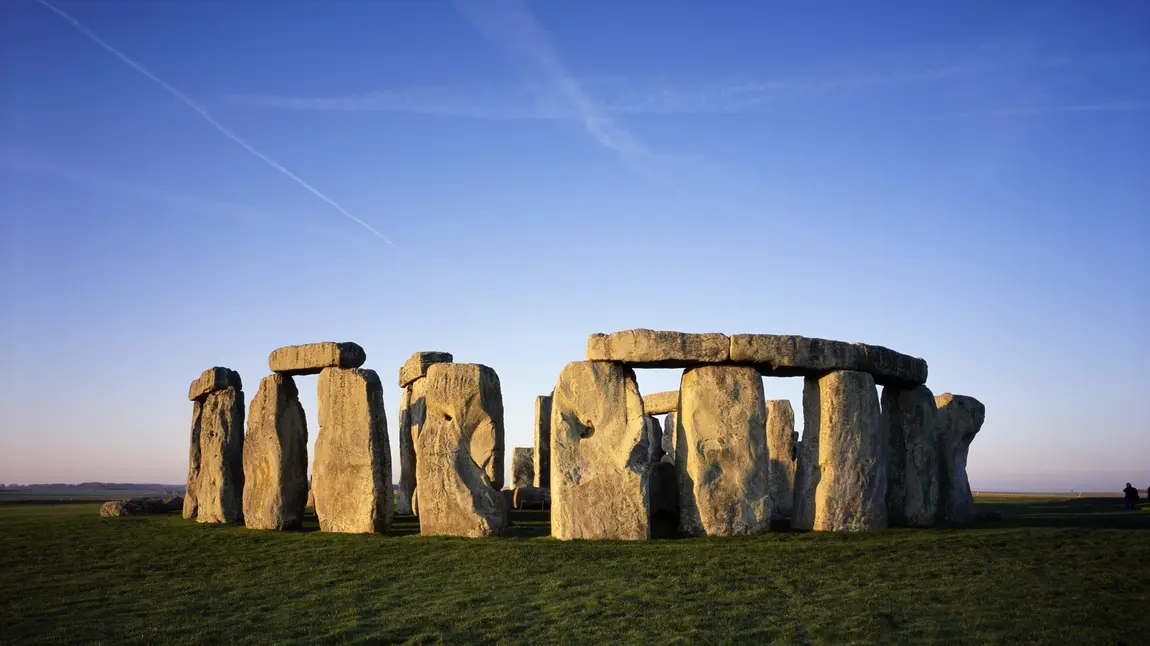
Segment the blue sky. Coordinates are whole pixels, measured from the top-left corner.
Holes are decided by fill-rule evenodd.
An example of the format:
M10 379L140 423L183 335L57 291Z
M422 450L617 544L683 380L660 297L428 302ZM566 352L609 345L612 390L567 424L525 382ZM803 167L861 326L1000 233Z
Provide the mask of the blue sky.
M987 405L987 421L971 450L969 471L974 489L1119 489L1127 480L1150 484L1150 180L1150 8L1143 2L795 3L729 2L129 2L11 0L0 7L0 482L180 481L186 476L189 382L208 366L226 365L242 372L249 402L277 346L323 340L357 340L383 380L393 449L399 401L396 372L412 351L437 349L496 368L502 380L509 447L530 445L534 395L549 392L564 363L582 358L588 333L633 328L800 334L880 344L928 359L932 390L974 395ZM675 371L640 371L643 392L677 388ZM767 380L768 397L801 401L801 379ZM315 439L315 378L301 378L301 392Z

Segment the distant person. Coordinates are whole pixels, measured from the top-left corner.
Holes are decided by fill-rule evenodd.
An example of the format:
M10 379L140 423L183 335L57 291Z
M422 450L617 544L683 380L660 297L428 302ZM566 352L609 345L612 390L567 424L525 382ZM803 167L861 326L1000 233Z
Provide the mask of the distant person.
M1125 506L1126 510L1131 511L1136 510L1139 499L1139 492L1128 481L1124 490L1125 498Z

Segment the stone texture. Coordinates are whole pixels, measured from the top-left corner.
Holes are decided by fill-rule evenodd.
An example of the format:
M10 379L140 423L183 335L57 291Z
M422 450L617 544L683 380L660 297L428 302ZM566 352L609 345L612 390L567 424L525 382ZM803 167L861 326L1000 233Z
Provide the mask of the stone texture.
M238 523L243 521L243 503L244 399L243 392L233 387L222 390L212 391L203 401L200 418L200 466L195 488L197 512L197 521L203 523Z
M512 487L516 488L533 486L534 480L534 450L529 447L515 447L513 453L511 471L512 483Z
M201 452L200 441L202 421L202 401L193 400L193 417L190 435L189 468L183 506L182 515L184 519L195 519L198 514L197 494L201 459Z
M664 431L659 421L656 417L647 414L644 418L644 431L647 437L647 441L649 460L651 464L659 463L664 454L662 443L662 438Z
M687 534L721 536L751 534L769 531L771 515L769 457L765 431L767 422L762 377L754 368L739 366L705 366L684 371L680 388L681 405L677 422L676 457L680 506L680 529Z
M399 371L399 387L405 388L417 380L426 376L429 366L439 363L452 363L453 355L447 352L433 351L415 352L404 364Z
M868 373L856 371L834 371L818 379L807 378L804 390L804 415L807 425L802 440L796 480L795 505L792 527L825 531L862 531L887 527L885 443L874 379Z
M887 385L883 390L881 401L882 422L887 444L887 493L886 500L889 524L893 526L930 526L936 521L940 497L939 480L939 454L936 404L933 393L925 385L906 389Z
M772 503L772 517L777 518L791 517L793 512L795 471L797 466L797 435L794 431L794 411L789 400L767 400L766 405L767 422L766 427L767 446L769 457L770 490Z
M560 540L583 539L618 539L637 540L650 538L649 450L645 431L642 401L633 369L617 363L587 361L569 363L561 370L553 397L551 419L551 455L552 535Z
M315 505L314 498L314 492L309 486L305 507L314 509Z
M439 363L429 367L425 380L426 419L416 440L417 452L418 511L421 535L445 535L471 537L501 535L508 525L509 513L502 497L503 409L499 379L493 369L477 364ZM499 476L498 482L492 477L496 469Z
M512 502L513 508L518 510L527 509L545 509L550 506L550 493L549 489L530 486L518 487L514 489Z
M550 457L551 443L551 417L552 395L536 396L535 405L534 444L534 486L538 488L549 488L551 465Z
M298 391L292 377L280 373L263 378L249 408L243 457L244 475L243 508L245 525L250 529L282 530L299 528L302 524L308 491L307 462L307 428L304 410L298 398Z
M676 452L675 443L677 435L677 420L678 416L677 412L669 412L664 419L663 427L664 431L661 438L661 442L664 455L660 460L674 465Z
M275 350L269 355L269 366L271 371L291 376L318 374L325 368L333 367L349 369L361 367L366 359L366 352L358 344L350 342L321 342L317 343L282 347Z
M670 413L678 410L679 400L679 391L666 391L643 396L644 411L648 415L658 415Z
M927 378L927 365L924 360L899 353L884 347L789 335L738 334L731 337L730 358L733 363L753 365L765 375L787 377L792 376L817 377L832 371L846 370L867 372L880 384L923 384Z
M411 382L404 390L401 398L398 433L400 465L400 475L397 499L397 513L414 515L415 511L412 501L417 484L416 475L417 467L416 440L425 418L425 402L423 392L423 379L418 379Z
M728 362L730 355L730 341L726 335L714 333L699 334L643 329L634 329L607 334L592 334L587 341L586 360L620 362L636 368L689 368L695 366Z
M329 532L361 533L386 532L390 525L393 512L393 498L389 441L382 386L377 374L371 370L349 368L326 368L320 374L318 381L318 415L320 428L315 447L312 480L315 508L321 530Z
M196 379L190 383L188 399L192 401L201 400L213 391L221 390L232 387L242 391L242 382L238 372L224 367L214 367L206 370Z
M938 419L940 514L944 520L960 523L972 520L975 515L974 502L967 475L966 469L969 447L985 420L985 406L973 397L945 393L935 398Z

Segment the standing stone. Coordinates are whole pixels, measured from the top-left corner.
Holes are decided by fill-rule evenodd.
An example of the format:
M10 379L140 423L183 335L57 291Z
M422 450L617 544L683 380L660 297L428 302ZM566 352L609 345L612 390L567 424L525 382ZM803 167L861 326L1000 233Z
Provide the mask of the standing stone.
M516 488L533 486L534 478L534 450L529 447L517 447L513 449L512 468L512 487Z
M193 418L191 432L189 455L189 468L183 504L182 515L184 519L195 519L198 514L198 489L201 458L201 448L200 443L202 411L203 403L196 399L193 403Z
M610 539L641 540L650 538L649 449L646 444L643 406L634 371L620 364L598 361L569 362L561 371L554 393L551 418L551 457L552 535L560 540L583 539Z
M658 419L651 415L645 415L644 419L645 431L649 453L649 460L651 464L655 464L659 463L664 454L662 443L662 438L664 431Z
M325 368L318 377L318 413L320 429L315 448L312 482L316 511L322 531L352 533L381 533L387 531L391 523L393 504L390 453L382 386L377 374L372 370L350 368Z
M552 395L536 396L535 405L534 446L534 486L538 488L549 488L551 465L550 457L551 443L551 419Z
M279 373L263 378L249 408L247 432L243 457L244 475L243 508L247 528L279 530L298 528L302 525L308 490L307 469L307 430L305 416L293 378Z
M667 414L664 420L663 427L664 431L661 438L661 443L664 454L660 460L667 463L674 464L676 451L675 446L677 434L677 425L678 413L674 411Z
M415 514L415 506L413 500L417 484L416 475L417 468L416 439L422 426L425 414L425 406L421 381L430 366L439 363L449 363L453 361L453 355L446 352L427 351L414 353L399 370L399 386L404 389L401 400L398 435L399 439L400 477L396 505L396 512L402 514Z
M889 525L923 527L932 525L936 520L940 498L939 479L939 454L936 404L934 394L925 386L911 388L887 386L883 389L881 401L882 422L887 442L887 492L886 501Z
M204 398L200 419L200 467L196 487L197 521L203 523L238 523L243 521L243 496L244 482L243 463L244 441L244 399L242 391L233 386L223 390L213 391Z
M213 392L233 387L238 391L242 391L242 384L239 373L224 367L217 366L206 370L190 384L188 397L193 403L193 418L190 436L189 469L186 489L183 501L183 518L192 519L198 516L198 491L202 457L201 441L203 404L207 397ZM240 422L242 430L242 416Z
M739 366L705 366L684 371L681 384L681 404L678 421L675 464L677 469L680 505L680 529L687 534L721 536L751 534L769 531L771 514L769 456L766 438L766 411L762 377L754 368Z
M939 479L941 501L939 510L944 520L960 523L971 521L975 517L974 499L970 488L966 469L969 447L985 420L985 406L973 397L945 393L935 398L937 408L939 453L940 457Z
M820 378L807 378L804 390L804 415L807 423L801 444L792 527L822 531L860 531L887 527L885 443L883 436L878 398L873 377L867 373L855 371L834 371Z
M768 453L770 457L770 472L772 508L772 516L776 518L791 517L793 513L795 471L797 464L797 435L794 431L794 412L789 400L766 400L767 422L766 432Z
M503 452L503 409L499 380L494 370L483 365L442 363L429 367L425 380L426 419L417 439L418 509L421 535L446 535L472 537L501 535L508 525L508 510L500 490L502 483L495 483L488 469L497 462L502 475L502 463L495 455Z

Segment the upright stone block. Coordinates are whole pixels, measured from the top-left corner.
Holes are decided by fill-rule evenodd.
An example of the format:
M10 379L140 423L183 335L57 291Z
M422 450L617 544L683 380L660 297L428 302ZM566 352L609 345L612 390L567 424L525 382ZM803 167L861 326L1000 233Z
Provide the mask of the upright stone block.
M474 537L500 535L507 528L509 515L500 490L502 482L495 483L489 470L496 464L502 476L502 461L495 457L503 451L503 408L499 381L494 369L476 364L442 364L430 366L425 380L426 419L417 439L418 508L421 534Z
M535 405L534 444L534 486L538 488L549 488L551 467L550 455L551 445L551 417L552 395L536 396Z
M867 373L855 371L834 371L820 378L807 378L804 391L804 416L808 423L802 441L796 488L795 511L791 526L822 531L862 531L887 527L886 499L887 469L878 397L873 377Z
M936 405L934 395L926 386L906 387L885 386L882 393L882 421L887 443L887 510L889 525L923 527L932 525L936 520L940 498L939 479L939 454Z
M534 450L529 447L517 447L513 449L512 468L512 488L530 487L534 485Z
M201 457L196 489L197 509L197 521L204 523L243 523L243 496L244 482L243 463L244 441L244 401L243 392L233 387L214 391L204 398L201 413L200 436L200 449Z
M396 506L396 512L402 514L415 514L413 501L417 485L417 463L418 459L416 441L425 419L424 379L420 378L410 382L404 389L401 398L399 418L398 435L400 464L400 475Z
M985 406L973 397L945 393L935 398L937 410L940 465L940 512L944 520L960 523L968 522L975 517L974 501L968 479L966 470L969 447L985 420Z
M293 379L288 375L274 374L263 379L249 409L243 457L244 475L243 506L245 525L251 529L286 530L301 527L308 494L307 459L307 430L305 414Z
M772 516L776 518L791 517L793 513L795 472L797 465L797 435L794 431L794 412L789 400L767 400L766 404L767 420L766 431L768 452L770 456L769 467L771 485L770 490L772 502Z
M768 447L766 440L766 412L762 377L754 368L739 366L705 366L684 371L680 388L681 398L677 432L675 465L677 469L680 505L680 529L687 534L721 536L751 534L769 531L771 514Z
M645 415L644 419L645 429L649 454L649 460L651 464L656 464L660 461L664 454L662 443L662 438L664 431L658 419L651 415Z
M393 512L391 461L382 386L378 376L374 371L365 369L327 368L320 373L318 381L318 413L320 429L315 448L312 483L316 511L322 531L352 533L383 533L389 529Z
M663 425L664 432L661 437L661 443L663 451L663 455L661 461L673 464L675 463L676 448L675 447L677 434L678 412L670 412L665 417Z
M560 540L583 539L609 539L640 540L650 538L650 465L642 402L633 370L620 364L600 361L585 361L568 363L560 373L554 393L551 416L551 455L552 535Z

